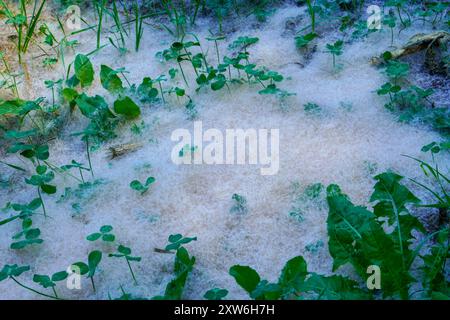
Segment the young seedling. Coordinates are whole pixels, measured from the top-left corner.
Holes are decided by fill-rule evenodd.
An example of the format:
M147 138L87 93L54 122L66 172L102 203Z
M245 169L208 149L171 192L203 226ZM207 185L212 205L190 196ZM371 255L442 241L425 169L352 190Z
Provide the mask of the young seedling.
M401 91L401 87L397 85L394 85L389 82L384 84L383 84L381 88L377 90L377 94L380 95L389 95L390 101L392 104L393 100L393 95Z
M270 283L266 280L262 280L259 275L255 270L248 266L234 265L229 270L229 274L234 277L238 285L242 287L249 295L252 299L265 300L276 300L283 298L287 299L292 296L298 293L308 274L306 262L302 256L297 256L287 262L281 273L277 283Z
M247 201L245 197L241 195L237 194L233 194L232 196L232 200L234 200L234 204L230 210L231 213L246 214L248 211L247 205Z
M327 52L331 54L333 59L333 69L336 70L340 69L343 67L341 65L337 65L336 62L336 58L337 56L341 56L343 53L343 44L344 44L342 40L338 40L333 44L326 44Z
M17 78L22 75L20 74L13 73L9 65L9 64L5 58L5 56L4 52L0 51L0 59L5 67L6 73L1 72L0 74L3 78L5 80L0 81L0 88L5 87L3 88L10 89L11 89L13 93L16 97L18 99L20 99L18 88L18 83Z
M389 7L395 7L400 20L403 27L405 28L411 25L411 18L408 12L405 7L403 6L409 2L406 0L388 0L385 5ZM405 21L403 18L401 12L404 11L408 16L408 20Z
M7 208L6 206L5 210L10 208L19 213L8 218L0 221L0 226L15 220L18 219L25 219L32 218L30 217L37 213L35 212L42 204L41 199L39 198L35 198L27 204L12 203L8 203Z
M153 177L148 177L144 185L140 181L136 180L133 180L130 184L130 188L138 192L142 195L147 192L150 187L150 185L154 183L157 180Z
M48 298L54 299L58 299L54 296L48 295L44 293L38 291L25 285L18 280L17 277L18 277L25 272L29 271L31 267L27 266L19 266L16 264L12 265L4 265L1 271L0 272L0 282L9 279L13 280L16 284L23 288L32 292Z
M57 299L59 298L57 292L55 288L56 286L56 282L60 282L68 278L68 273L65 271L59 271L61 272L54 273L51 277L47 275L43 275L35 274L33 277L33 282L37 283L43 287L44 288L51 288L53 292L55 298Z
M165 104L164 91L162 86L162 82L165 81L167 81L167 79L165 75L159 75L154 81L156 84L157 82L160 89L160 92L163 103Z
M220 63L220 55L218 45L218 41L221 41L226 39L226 37L224 36L212 36L210 37L206 37L206 40L211 41L213 41L215 46L217 59L218 63L219 65Z
M0 0L0 7L2 13L7 17L6 24L12 24L16 32L17 38L17 49L19 61L20 65L22 62L22 55L26 53L31 42L33 38L37 25L37 24L41 17L46 0L41 0L39 4L39 0L34 0L34 7L30 20L26 9L27 5L27 0L19 0L19 13L14 14L8 6L4 0Z
M48 167L44 165L38 165L36 168L36 173L38 174L31 176L28 180L26 177L25 182L28 184L37 187L38 196L41 201L43 210L44 212L44 216L47 217L46 211L42 196L41 191L45 193L50 195L55 194L57 190L56 186L49 184L54 178L54 172L52 171L47 172Z
M105 225L100 228L99 232L94 233L89 235L86 239L89 241L95 241L101 238L102 241L107 242L114 242L115 240L115 235L110 232L113 230L113 227L109 225Z
M419 164L425 176L434 180L436 187L426 185L414 179L409 179L414 183L430 193L435 199L435 203L431 204L421 205L418 206L425 207L436 208L439 212L439 225L446 225L448 221L448 213L450 209L450 195L448 191L450 186L450 178L445 175L439 167L438 163L435 158L441 151L445 151L450 149L449 145L445 143L440 144L433 142L421 148L422 153L431 153L432 163L427 162L407 155L402 155L408 158L412 159ZM439 190L435 190L437 186Z
M321 111L321 107L315 103L309 102L304 105L304 111L309 114L316 114L316 115L320 113Z
M227 296L228 294L228 290L224 289L216 288L212 288L214 289L209 290L204 294L204 298L208 300L221 300Z
M83 275L87 274L87 276L91 281L92 287L94 292L96 292L96 289L94 280L94 276L98 266L102 258L102 253L99 251L93 251L89 253L88 258L88 264L87 264L83 262L77 262L72 265L72 269L77 270L79 275Z
M71 169L78 169L79 171L80 177L83 184L85 183L84 177L83 175L83 171L90 171L90 169L83 166L83 164L76 162L78 161L72 160L71 163L72 164L61 166L61 168L63 171L67 171Z
M387 63L386 69L385 70L386 74L389 78L393 80L395 86L396 85L397 85L400 79L405 78L409 73L409 65L406 63L400 62L393 60L389 60Z
M197 240L197 237L184 237L180 234L174 234L169 236L168 241L169 243L165 248L166 251L177 250L183 245Z
M153 86L156 81L154 81L149 77L145 77L142 82L138 87L137 89L137 93L142 101L145 102L151 102L155 100L157 98L158 94L158 90L155 88ZM177 69L172 69L175 70Z
M36 244L40 244L44 241L39 238L41 232L39 228L32 228L32 221L29 217L22 220L22 231L13 236L13 240L16 240L16 242L13 242L10 246L11 249L17 250L22 249L30 245Z
M159 300L178 300L182 299L182 296L187 279L188 275L192 270L195 263L195 257L190 257L188 251L182 245L198 239L196 237L192 238L184 238L182 235L179 234L175 235L171 235L169 238L169 245L166 246L165 252L171 252L172 250L176 250L174 269L175 277L167 284L164 296L157 296L152 299Z
M296 47L299 49L306 48L311 42L313 40L318 36L316 33L309 33L303 36L296 36L295 39Z
M52 110L56 109L55 108L55 85L56 87L60 87L60 86L63 81L63 79L59 79L61 80L55 81L48 80L44 81L45 87L51 89L52 93Z
M142 257L132 256L131 255L132 252L131 249L122 245L119 245L117 249L117 253L111 254L109 254L109 257L124 258L125 258L126 261L130 272L134 281L135 285L137 285L138 284L132 268L130 262L131 261L140 262Z

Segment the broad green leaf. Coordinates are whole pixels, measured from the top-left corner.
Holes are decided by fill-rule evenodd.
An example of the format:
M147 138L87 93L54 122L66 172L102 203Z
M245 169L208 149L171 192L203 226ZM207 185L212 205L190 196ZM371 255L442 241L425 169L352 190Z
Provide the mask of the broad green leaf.
M43 184L42 186L41 184L41 188L44 193L49 194L55 194L57 190L56 186L51 185L47 184Z
M74 66L75 70L75 74L78 80L79 80L82 87L86 87L91 85L94 79L94 71L93 66L91 62L88 57L82 54L78 54L75 59Z
M259 274L255 270L248 266L235 265L229 269L229 274L234 277L237 283L250 294L255 290L261 280Z
M124 97L124 98L119 99L114 102L114 111L118 114L123 115L128 119L133 119L139 117L139 116L141 112L139 106L136 105L132 99L128 97Z
M0 99L0 116L3 115L18 115L20 114L25 103L25 101L20 99L11 100L7 101L3 100Z
M65 271L59 271L61 272L54 273L51 278L51 280L57 282L65 280L68 276L68 273Z
M103 97L100 96L90 97L83 93L82 94L78 96L75 100L75 101L83 115L89 118L93 118L98 110L108 108L108 104L106 102Z
M142 82L138 87L137 92L139 95L143 97L151 100L157 97L159 91L155 88L153 88L153 82L151 78L147 77L145 77Z
M398 248L403 254L405 260L409 260L411 253L409 246L414 239L412 235L413 230L425 232L424 228L417 218L409 214L406 205L411 204L416 204L420 202L406 187L400 184L403 177L397 174L390 172L385 172L374 177L377 182L374 187L374 191L370 199L371 202L377 202L374 208L375 215L379 218L387 219L388 225L395 227L391 234Z
M75 89L69 88L64 88L61 92L62 95L65 101L70 103L71 102L75 100L79 94Z
M318 295L318 299L329 300L365 300L370 299L370 295L366 292L359 288L358 284L356 281L337 275L329 276L324 276L313 273L306 281L302 288L304 292L310 291L314 292Z
M284 295L290 294L300 290L301 286L305 280L305 279L308 274L307 268L307 264L302 256L297 256L287 262L283 269L279 278L278 283L282 290Z
M377 219L375 215L363 207L354 206L345 194L343 194L337 185L330 185L327 189L327 200L329 207L329 213L327 221L329 240L328 244L330 253L333 258L333 271L343 265L348 263L352 264L355 270L364 281L367 277L367 268L371 265L376 265L380 267L382 275L382 288L384 296L393 296L396 294L400 294L402 298L407 298L409 286L413 279L410 275L404 263L404 258L396 246L394 240L390 235L386 234Z
M37 283L44 287L45 288L47 288L56 286L56 284L51 280L49 276L45 275L43 275L35 274L33 277L33 282Z
M192 269L195 262L195 257L190 257L188 252L184 247L180 247L177 251L175 261L174 270L175 274L175 278L169 282L166 288L165 292L164 299L173 300L178 300L182 298L183 293L187 278Z
M89 276L89 277L93 277L95 274L96 269L102 258L102 253L99 251L93 251L89 254L88 258Z
M110 92L115 94L118 93L122 92L124 89L122 83L122 81L119 76L118 76L116 71L105 65L101 65L100 79L103 87Z

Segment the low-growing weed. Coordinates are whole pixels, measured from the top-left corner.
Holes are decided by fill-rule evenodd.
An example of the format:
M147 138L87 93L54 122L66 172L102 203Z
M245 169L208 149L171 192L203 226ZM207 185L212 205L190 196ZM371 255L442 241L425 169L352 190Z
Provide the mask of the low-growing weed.
M33 38L39 20L40 20L46 0L34 0L34 8L30 16L27 12L27 4L26 0L20 0L18 3L18 13L14 13L4 0L0 0L0 5L1 11L7 18L5 23L13 26L17 36L17 50L19 63L22 63L22 55L26 53Z
M247 201L245 197L236 193L232 195L232 199L234 202L234 203L230 210L231 213L244 214L246 214L248 211L247 205Z
M146 192L147 192L150 187L151 183L152 184L157 180L153 177L148 177L144 184L137 180L133 180L130 184L131 189L132 189L138 192L142 195Z
M85 167L83 167L85 166L81 163L76 162L78 161L72 160L70 164L61 166L61 168L63 171L67 171L73 169L78 169L82 183L84 184L86 183L83 175L83 171L90 171L90 169Z
M94 279L94 276L99 264L100 264L102 257L102 252L100 251L95 250L95 251L90 252L88 256L88 263L80 262L73 263L71 267L76 270L79 270L79 275L86 275L87 273L87 278L89 278L91 282L94 293L96 290Z
M110 257L120 258L124 258L126 260L129 270L136 285L138 284L135 275L131 266L130 261L135 262L139 262L141 261L141 257L133 256L131 256L132 252L133 251L129 248L122 245L119 245L117 249L117 253L113 253L108 255Z
M25 272L29 271L30 269L31 268L27 265L19 266L17 264L11 265L6 264L8 265L4 265L0 272L0 282L9 279L13 280L16 284L25 289L42 296L53 299L57 299L57 297L55 296L48 295L44 293L38 291L32 288L27 286L18 280L17 278Z
M336 63L336 59L337 57L342 55L343 53L343 46L344 42L342 40L338 40L333 44L327 44L326 47L327 51L326 52L330 53L332 56L333 65L333 69L336 71L338 71L342 69L342 64L338 64Z
M196 260L194 256L190 257L190 256L186 248L183 247L182 244L186 244L192 241L197 239L196 237L192 238L184 237L179 234L169 236L169 244L165 249L169 251L176 250L174 268L175 277L167 284L164 295L162 296L156 296L152 299L159 300L178 300L182 299L182 296L187 279L188 276L192 270Z
M204 294L204 298L208 300L221 300L227 296L228 294L228 290L224 289L216 288L212 288L214 289L209 290Z
M306 113L314 115L315 113L316 115L319 114L321 112L321 108L318 104L310 102L309 102L304 105L304 110Z
M40 285L44 288L51 288L53 292L55 298L57 299L59 298L57 292L55 288L56 286L56 282L60 282L66 280L69 274L65 271L59 271L61 272L57 272L50 276L46 275L35 274L33 277L33 282L34 282Z
M41 192L51 195L56 193L57 187L53 185L49 184L54 178L54 171L48 171L48 167L44 165L40 165L36 167L36 174L31 176L30 179L26 178L25 181L28 184L36 187L39 199L41 200L42 207L44 212L44 216L48 216L47 215L44 202L42 196Z
M113 230L113 227L109 225L104 225L98 230L100 231L89 235L88 235L86 239L89 241L95 241L99 239L100 239L105 242L114 242L115 240L115 235L110 232Z

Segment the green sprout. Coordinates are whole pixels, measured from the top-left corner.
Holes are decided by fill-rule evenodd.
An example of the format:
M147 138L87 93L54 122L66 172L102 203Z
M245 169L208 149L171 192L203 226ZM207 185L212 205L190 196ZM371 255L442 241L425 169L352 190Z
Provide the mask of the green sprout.
M150 187L156 180L154 177L148 177L144 184L137 180L133 180L130 184L130 188L136 191L141 193L141 195L142 195L148 191Z
M122 245L119 245L117 249L117 253L109 254L108 256L110 257L123 258L126 260L129 270L136 285L138 284L135 275L131 266L130 261L139 262L141 261L141 257L133 256L131 256L132 250L129 248Z

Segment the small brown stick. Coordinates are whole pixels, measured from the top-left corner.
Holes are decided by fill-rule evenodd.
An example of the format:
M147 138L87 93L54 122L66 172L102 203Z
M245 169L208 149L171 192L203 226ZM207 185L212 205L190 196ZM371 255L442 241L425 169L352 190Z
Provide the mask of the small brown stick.
M142 147L144 145L141 143L129 143L125 144L122 144L110 147L109 148L111 160L117 157L119 157L128 153L133 152Z
M154 252L168 254L174 254L174 252L162 249L156 248L154 248Z
M424 50L428 50L431 46L439 44L446 43L450 40L450 35L448 32L441 31L428 34L418 34L414 36L402 47L398 49L391 52L392 59L397 59L401 57L415 53ZM384 61L383 56L378 57L373 57L370 62L374 65L381 65Z

